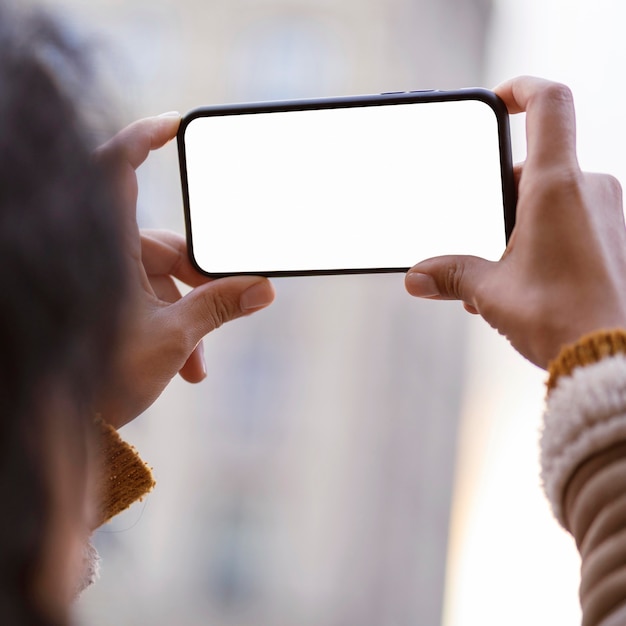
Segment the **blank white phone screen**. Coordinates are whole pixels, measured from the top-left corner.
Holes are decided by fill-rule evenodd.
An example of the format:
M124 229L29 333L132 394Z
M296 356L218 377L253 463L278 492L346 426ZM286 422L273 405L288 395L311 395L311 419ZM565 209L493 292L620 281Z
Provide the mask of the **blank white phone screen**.
M453 101L201 117L191 120L184 135L187 162L189 211L194 259L204 271L212 273L249 273L360 269L405 268L431 256L443 254L474 254L496 261L505 249L502 183L497 118L491 107L480 100Z

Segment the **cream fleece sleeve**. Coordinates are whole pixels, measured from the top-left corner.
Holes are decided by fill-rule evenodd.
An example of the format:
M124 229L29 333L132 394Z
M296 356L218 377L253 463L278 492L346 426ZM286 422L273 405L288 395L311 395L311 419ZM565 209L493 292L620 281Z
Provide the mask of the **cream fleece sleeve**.
M611 330L611 333L597 333L566 349L555 367L551 366L551 376L541 439L541 455L542 477L546 493L557 519L574 537L582 558L580 596L584 626L609 626L626 623L626 357L619 346L626 345L626 333ZM564 362L568 364L564 370L561 366Z

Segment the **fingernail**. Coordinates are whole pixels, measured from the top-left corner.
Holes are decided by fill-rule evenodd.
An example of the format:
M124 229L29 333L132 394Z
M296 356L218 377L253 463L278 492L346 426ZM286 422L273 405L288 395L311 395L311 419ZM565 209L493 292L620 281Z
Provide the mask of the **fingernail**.
M177 111L171 111L160 114L156 117L162 118L166 118L175 117L180 118L181 114Z
M273 300L274 294L271 285L265 281L256 283L243 292L240 298L240 305L242 310L248 310L257 309L269 305Z
M439 296L441 294L433 277L429 275L416 272L407 273L405 284L409 293L414 296L427 298Z

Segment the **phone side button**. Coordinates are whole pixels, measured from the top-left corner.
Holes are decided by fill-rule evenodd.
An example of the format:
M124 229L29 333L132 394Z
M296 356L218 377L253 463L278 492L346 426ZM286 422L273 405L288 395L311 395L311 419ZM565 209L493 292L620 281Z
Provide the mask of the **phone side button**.
M406 91L392 91L388 92L383 92L379 95L399 95L407 93Z

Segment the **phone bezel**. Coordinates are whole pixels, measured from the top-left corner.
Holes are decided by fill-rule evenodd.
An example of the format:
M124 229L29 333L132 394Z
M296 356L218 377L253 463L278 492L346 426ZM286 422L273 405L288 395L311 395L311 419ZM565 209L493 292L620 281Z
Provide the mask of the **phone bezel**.
M456 90L420 90L404 92L391 92L382 94L310 99L271 101L204 106L191 110L182 118L177 137L181 185L188 252L191 263L201 274L214 278L238 275L260 275L270 277L383 273L406 272L410 267L350 268L306 270L211 272L203 268L197 263L194 252L186 159L185 132L190 123L197 118L204 117L310 110L410 104L414 103L477 100L486 104L493 110L497 121L501 176L505 242L507 246L515 225L517 197L512 158L509 117L505 104L493 91L481 88L468 88Z

